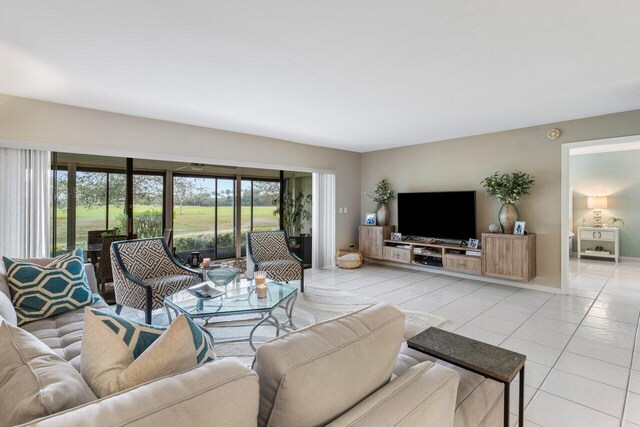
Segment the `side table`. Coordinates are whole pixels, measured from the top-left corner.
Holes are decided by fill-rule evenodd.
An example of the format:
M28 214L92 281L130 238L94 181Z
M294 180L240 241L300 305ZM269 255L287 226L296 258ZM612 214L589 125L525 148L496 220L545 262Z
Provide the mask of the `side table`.
M519 426L524 427L524 367L527 356L436 328L430 327L407 341L408 347L415 350L460 367L493 380L500 382L504 385L504 427L509 426L510 384L519 372Z

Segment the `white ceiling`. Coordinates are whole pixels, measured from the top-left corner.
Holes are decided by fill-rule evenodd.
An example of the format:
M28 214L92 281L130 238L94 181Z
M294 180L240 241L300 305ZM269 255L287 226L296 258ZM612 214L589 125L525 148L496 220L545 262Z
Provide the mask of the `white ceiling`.
M302 1L298 0L194 0L190 1L148 0L0 0L0 93L289 140L316 145L363 151L421 143L640 108L640 3L636 0L473 0L357 0Z

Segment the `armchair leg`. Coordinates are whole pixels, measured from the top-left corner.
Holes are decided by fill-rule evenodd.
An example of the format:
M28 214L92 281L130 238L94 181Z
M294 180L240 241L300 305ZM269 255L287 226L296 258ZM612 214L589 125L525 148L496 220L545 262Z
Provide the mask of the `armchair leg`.
M153 305L152 300L152 291L150 287L147 287L147 291L146 296L147 297L145 313L145 323L149 325L153 324L152 323L152 309Z
M152 311L151 306L147 306L146 310L145 311L145 323L149 325L152 325Z
M123 306L119 304L117 304L116 307L115 311L117 315L121 315L120 314L122 310Z

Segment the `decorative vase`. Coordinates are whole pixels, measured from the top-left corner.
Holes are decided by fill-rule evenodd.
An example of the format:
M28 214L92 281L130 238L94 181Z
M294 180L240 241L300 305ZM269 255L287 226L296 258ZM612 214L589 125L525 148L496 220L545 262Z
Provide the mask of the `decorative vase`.
M377 210L376 213L376 217L377 225L381 225L382 226L387 225L389 218L389 214L390 216L389 210L386 204L382 204Z
M508 234L513 234L515 223L518 219L518 212L515 204L511 203L504 203L501 208L499 214L499 221L502 228L503 233Z

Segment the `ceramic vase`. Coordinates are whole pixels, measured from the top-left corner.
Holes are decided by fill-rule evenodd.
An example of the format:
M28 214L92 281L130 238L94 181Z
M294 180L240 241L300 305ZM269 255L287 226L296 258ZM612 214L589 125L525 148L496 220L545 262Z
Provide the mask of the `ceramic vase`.
M515 223L518 219L518 212L515 204L511 203L505 203L501 207L499 215L499 220L503 233L508 234L513 234Z
M390 216L389 210L386 204L382 204L377 210L376 213L376 217L377 225L381 225L382 226L387 225L387 224L389 220L389 214Z

